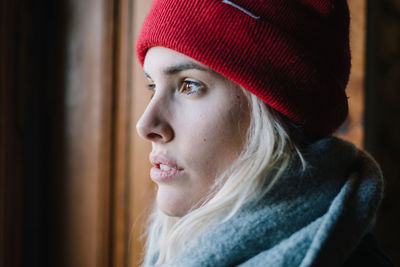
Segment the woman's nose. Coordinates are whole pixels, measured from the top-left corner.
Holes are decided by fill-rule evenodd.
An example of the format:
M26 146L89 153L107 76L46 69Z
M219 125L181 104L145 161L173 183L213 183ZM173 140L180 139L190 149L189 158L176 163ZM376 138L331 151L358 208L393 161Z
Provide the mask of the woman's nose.
M150 103L138 121L136 125L136 129L140 137L148 141L162 143L166 143L172 140L174 136L174 132L165 115L165 111L163 112L161 107L156 104Z

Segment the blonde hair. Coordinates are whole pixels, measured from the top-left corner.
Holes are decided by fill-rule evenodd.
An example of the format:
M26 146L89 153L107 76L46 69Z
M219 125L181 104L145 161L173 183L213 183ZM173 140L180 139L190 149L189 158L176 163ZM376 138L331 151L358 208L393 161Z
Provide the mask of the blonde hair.
M247 133L247 139L242 152L229 168L216 179L215 185L207 198L203 200L201 205L181 218L169 217L156 208L150 218L150 226L147 233L147 240L146 251L158 251L158 257L156 265L167 263L180 251L184 248L184 245L196 235L200 234L210 222L215 223L221 223L230 219L245 203L256 198L262 198L279 178L287 167L291 156L298 156L305 167L305 163L296 145L289 136L287 126L275 111L254 95L243 89L250 106L250 124ZM151 255L145 254L145 263L150 260Z

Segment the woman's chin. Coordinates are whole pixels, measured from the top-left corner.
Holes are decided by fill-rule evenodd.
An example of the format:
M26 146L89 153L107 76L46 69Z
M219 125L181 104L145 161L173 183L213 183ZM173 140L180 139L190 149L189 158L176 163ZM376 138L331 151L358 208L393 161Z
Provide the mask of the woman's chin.
M157 194L157 204L159 209L165 214L172 217L183 217L190 209L190 204L187 200L187 196L185 202L185 197L183 192L172 188L164 188L164 186L159 186Z

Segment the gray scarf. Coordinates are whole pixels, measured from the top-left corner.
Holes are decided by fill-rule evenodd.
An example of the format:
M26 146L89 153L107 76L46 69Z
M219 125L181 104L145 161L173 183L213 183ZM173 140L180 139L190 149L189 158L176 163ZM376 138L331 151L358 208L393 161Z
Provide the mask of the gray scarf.
M187 245L184 250L175 257L171 263L165 266L199 267L212 266L241 266L245 267L256 266L341 266L365 234L371 230L382 193L382 175L379 168L373 159L364 152L357 149L351 144L336 138L330 137L318 141L308 146L303 152L308 165L306 171L299 172L299 160L293 160L284 174L262 200L245 206L232 218L227 222L210 227ZM157 256L157 251L149 251L144 266L151 266Z

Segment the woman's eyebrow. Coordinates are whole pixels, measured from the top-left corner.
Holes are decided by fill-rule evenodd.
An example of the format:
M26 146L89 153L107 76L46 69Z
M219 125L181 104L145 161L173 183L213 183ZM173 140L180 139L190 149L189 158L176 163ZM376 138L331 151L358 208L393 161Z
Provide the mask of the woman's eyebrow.
M166 75L172 75L182 71L191 69L195 69L203 71L209 71L210 69L206 67L201 66L197 64L189 62L190 63L186 63L170 66L163 70L163 73ZM150 75L144 71L143 70L145 77L151 79Z
M166 75L170 75L175 74L184 70L193 69L195 69L203 71L207 71L210 69L206 67L204 67L194 63L189 62L187 63L180 64L173 66L169 67L164 70L164 72Z

